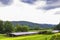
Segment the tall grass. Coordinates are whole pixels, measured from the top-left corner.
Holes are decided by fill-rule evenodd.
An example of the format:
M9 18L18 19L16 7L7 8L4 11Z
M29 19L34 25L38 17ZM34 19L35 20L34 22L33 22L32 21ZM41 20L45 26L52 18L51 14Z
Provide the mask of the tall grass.
M49 39L52 40L60 40L60 33L54 35Z
M47 35L43 34L45 35L41 34L37 34L35 35L29 35L25 36L13 37L7 37L3 35L0 36L1 39L0 40L49 40L51 38L52 34L51 35Z

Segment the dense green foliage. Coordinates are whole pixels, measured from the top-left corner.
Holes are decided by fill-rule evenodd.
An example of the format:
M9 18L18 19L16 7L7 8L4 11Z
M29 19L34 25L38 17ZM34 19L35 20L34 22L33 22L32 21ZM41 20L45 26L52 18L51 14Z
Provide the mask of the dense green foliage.
M60 40L60 34L56 34L52 36L50 40Z
M24 32L29 31L29 26L27 25L18 25L18 23L15 27L10 21L4 21L0 20L0 33L6 33L17 32Z
M29 31L29 27L26 25L19 25L17 24L15 28L16 30L16 32L24 32Z
M23 25L22 28L22 32L26 32L29 31L29 26L27 25Z
M60 30L60 23L54 27L54 30Z
M0 33L3 33L3 29L4 31L3 26L3 22L4 21L0 20Z
M13 24L12 26L11 22L7 21L5 22L1 20L0 21L0 33L9 33L13 31Z
M10 33L14 31L14 28L12 24L10 23L12 22L6 21L4 24L4 29L5 27L4 32L6 33Z
M16 32L20 32L22 28L22 26L17 24L15 28L15 30Z
M29 26L28 25L24 25L20 24L22 25L18 24L14 25L9 21L4 21L0 20L0 33L5 33L18 32L26 32L30 30L31 30ZM37 25L34 27L32 27L32 30L40 30L41 28Z
M55 34L53 32L49 31L41 31L37 34Z

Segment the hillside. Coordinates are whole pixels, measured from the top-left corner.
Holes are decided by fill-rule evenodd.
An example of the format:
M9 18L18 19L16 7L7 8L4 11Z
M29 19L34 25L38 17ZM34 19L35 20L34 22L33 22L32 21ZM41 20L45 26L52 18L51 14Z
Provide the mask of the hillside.
M10 22L14 25L18 24L21 25L27 25L31 27L33 27L37 26L43 28L50 28L56 26L52 24L40 24L31 22L25 21L12 21Z

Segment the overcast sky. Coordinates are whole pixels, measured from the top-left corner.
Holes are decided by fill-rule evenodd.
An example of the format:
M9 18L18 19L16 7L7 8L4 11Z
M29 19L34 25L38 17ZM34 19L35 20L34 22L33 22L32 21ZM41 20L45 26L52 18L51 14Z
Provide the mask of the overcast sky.
M11 21L28 21L37 23L41 23L54 24L58 24L60 21L60 0L0 0L0 19L6 21L6 20Z

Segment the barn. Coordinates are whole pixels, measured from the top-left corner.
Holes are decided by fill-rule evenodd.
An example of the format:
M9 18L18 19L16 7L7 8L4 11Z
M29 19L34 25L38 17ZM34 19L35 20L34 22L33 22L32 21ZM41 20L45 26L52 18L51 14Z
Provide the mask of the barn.
M16 32L14 33L9 33L8 36L13 37L17 36L28 35L33 34L37 34L39 32Z

